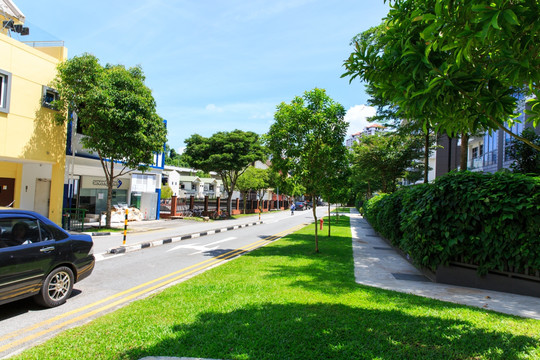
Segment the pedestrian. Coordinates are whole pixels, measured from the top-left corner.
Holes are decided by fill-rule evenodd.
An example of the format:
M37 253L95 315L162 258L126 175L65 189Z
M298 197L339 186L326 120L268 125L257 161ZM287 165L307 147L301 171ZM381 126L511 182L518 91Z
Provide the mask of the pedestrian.
M294 215L295 205L296 204L292 203L290 208L291 210L291 215Z

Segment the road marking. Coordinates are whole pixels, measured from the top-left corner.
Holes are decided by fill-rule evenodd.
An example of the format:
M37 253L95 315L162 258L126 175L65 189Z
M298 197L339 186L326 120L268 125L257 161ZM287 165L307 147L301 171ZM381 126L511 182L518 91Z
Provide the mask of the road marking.
M208 248L206 247L216 244L232 240L237 239L236 237L230 237L225 239L214 242L207 244L202 245L198 244L185 244L176 246L173 248L166 251L167 252L176 251L174 250L183 249L192 249L204 251Z
M0 337L0 341L4 341L46 326L47 328L38 332L16 340L10 343L0 346L0 353L14 347L31 341L42 336L88 318L99 313L151 292L159 288L179 280L199 271L206 269L249 251L266 245L280 238L296 231L305 226L307 224L301 224L291 228L280 232L276 234L231 251L203 261L155 279L118 293L93 303L41 322L27 328L19 330L7 335ZM78 316L55 325L49 326L55 322L105 303L116 298L120 299ZM147 287L152 284L156 284L147 288L134 293L134 291ZM123 297L122 296L132 293L133 294Z
M107 254L105 253L101 254L95 254L95 261L97 262L105 260L107 260L119 257L126 255L124 254L120 254L108 256L104 256Z

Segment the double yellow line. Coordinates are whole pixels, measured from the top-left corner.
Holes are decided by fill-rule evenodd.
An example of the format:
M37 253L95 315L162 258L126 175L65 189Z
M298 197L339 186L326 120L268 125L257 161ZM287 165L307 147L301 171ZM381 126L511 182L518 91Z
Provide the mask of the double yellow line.
M74 323L87 319L99 313L120 305L131 300L186 277L192 274L205 269L256 248L264 246L271 242L298 230L306 225L304 224L299 225L242 247L190 266L131 288L90 304L25 328L6 335L0 338L1 342L17 337L43 327L47 327L45 329L8 343L0 347L0 353L8 350L14 347L28 342L52 332L63 328ZM64 321L58 324L48 327L50 325L75 314L80 313L105 303L107 304L73 318ZM117 298L116 301L109 303L108 302Z

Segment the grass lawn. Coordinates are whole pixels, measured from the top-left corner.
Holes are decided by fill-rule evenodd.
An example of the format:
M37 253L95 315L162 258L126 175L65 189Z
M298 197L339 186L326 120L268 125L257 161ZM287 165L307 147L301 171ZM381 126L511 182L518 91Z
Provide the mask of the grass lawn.
M358 285L354 282L351 238L348 217L340 217L340 223L333 222L332 238L322 235L319 239L320 254L314 253L313 225L276 242L202 274L153 296L130 305L81 327L68 331L45 343L19 355L18 359L139 359L146 356L179 356L224 359L487 359L540 359L540 321L521 318L415 296Z
M102 232L122 232L125 230L122 228L116 228L112 227L110 228L104 227L100 227L102 228L86 228L82 231L85 232L99 233ZM128 231L130 230L128 226Z
M335 213L335 212L342 213L350 213L350 208L346 207L339 207L334 209L330 212Z

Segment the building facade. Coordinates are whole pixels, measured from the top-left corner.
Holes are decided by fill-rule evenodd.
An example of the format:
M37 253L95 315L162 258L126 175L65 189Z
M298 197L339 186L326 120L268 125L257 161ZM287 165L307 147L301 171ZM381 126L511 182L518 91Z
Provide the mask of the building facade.
M72 124L76 124L76 115L72 113L72 118L68 125L67 135L67 141L65 146L66 162L64 177L64 208L70 208L85 209L92 219L98 217L106 211L108 190L105 174L98 156L82 146L81 138L85 136ZM123 175L115 179L113 183L112 200L113 207L122 208L130 207L137 208L140 212L142 219L147 220L159 219L159 206L161 194L162 173L164 166L164 159L163 152L154 155L154 161L144 173L134 169L130 169ZM118 171L122 168L121 164L117 167ZM107 159L106 163L110 163Z
M17 39L21 34L25 19L21 11L9 0L0 0L0 23L7 25L0 32L0 205L36 211L60 225L62 217L62 195L65 161L66 126L56 125L53 120L57 112L51 106L50 102L54 100L55 90L48 87L56 75L56 68L58 63L67 59L67 50L61 42L53 43L33 43L34 48Z

